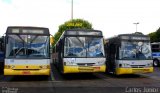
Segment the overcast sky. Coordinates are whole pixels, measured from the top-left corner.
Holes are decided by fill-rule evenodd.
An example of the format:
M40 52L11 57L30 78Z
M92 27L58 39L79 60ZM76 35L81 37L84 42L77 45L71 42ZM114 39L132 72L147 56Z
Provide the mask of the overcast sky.
M155 31L160 27L160 0L74 0L74 13L73 17L76 18L81 18L87 20L92 23L94 29L101 30L102 30L105 37L111 37L115 35L126 33L132 33L136 31L136 26L132 23L139 22L138 27L138 31L142 32L145 34ZM59 25L71 19L71 0L0 0L0 35L3 35L5 33L7 26L33 26L48 27L53 35L57 32L58 28Z

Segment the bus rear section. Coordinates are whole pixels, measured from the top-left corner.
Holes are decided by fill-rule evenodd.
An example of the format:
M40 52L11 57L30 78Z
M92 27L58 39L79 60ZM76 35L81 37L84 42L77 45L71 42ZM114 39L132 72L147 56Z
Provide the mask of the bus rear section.
M49 54L50 48L50 36L48 28L34 27L25 27L18 26L14 27L8 27L6 34L6 47L5 62L4 75L44 75L49 76L50 74L50 52Z
M150 39L149 37L145 35L133 34L123 34L112 38L106 39L105 49L107 53L107 61L106 63L108 68L107 71L110 72L111 72L117 75L126 74L146 73L150 73L153 72L153 66L151 50Z
M160 66L160 42L154 42L152 43L151 44L152 48L152 52L153 62L153 66L157 67Z
M102 33L101 31L91 30L83 30L80 29L76 30L69 30L64 32L64 33L57 44L56 43L54 56L55 58L55 62L54 62L58 68L59 68L62 73L82 73L101 72L105 72L106 67L105 62L106 60L104 50L104 46Z

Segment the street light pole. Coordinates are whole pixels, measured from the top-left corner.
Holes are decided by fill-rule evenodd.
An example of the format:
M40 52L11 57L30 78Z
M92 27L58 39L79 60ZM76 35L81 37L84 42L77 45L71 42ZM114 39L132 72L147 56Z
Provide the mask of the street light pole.
M132 23L136 25L136 33L137 31L137 25L140 23L138 22L136 23Z
M71 20L73 20L73 0L71 0Z

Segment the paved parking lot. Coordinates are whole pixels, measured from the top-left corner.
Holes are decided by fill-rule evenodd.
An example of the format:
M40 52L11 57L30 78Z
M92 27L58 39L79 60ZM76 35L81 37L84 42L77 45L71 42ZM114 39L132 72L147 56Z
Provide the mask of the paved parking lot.
M72 74L64 75L60 74L56 68L54 67L52 67L51 77L37 76L3 76L1 73L0 78L0 84L1 90L7 90L7 88L11 88L13 91L15 87L15 90L18 89L17 93L27 93L31 92L33 93L37 92L44 93L44 92L49 93L47 92L57 93L61 92L62 93L71 92L82 93L98 93L96 92L103 93L160 93L160 69L156 67L154 70L154 73L144 74L124 75L119 76L115 76L110 74L102 73L92 73L76 74ZM147 92L143 90L147 90L148 88L148 92ZM3 91L2 91L0 92L7 93Z

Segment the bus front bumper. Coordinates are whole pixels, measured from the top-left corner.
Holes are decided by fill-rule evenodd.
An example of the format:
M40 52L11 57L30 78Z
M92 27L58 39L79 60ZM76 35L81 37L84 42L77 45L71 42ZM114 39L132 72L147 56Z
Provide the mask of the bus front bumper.
M149 73L153 72L153 67L150 67L146 68L117 68L116 71L116 75L127 74L131 74L144 73Z
M97 72L105 72L106 68L106 66L104 65L100 66L64 66L63 72L64 74L67 73L84 73Z
M49 77L50 73L50 69L46 69L36 70L18 70L8 69L4 69L4 75L48 75Z

